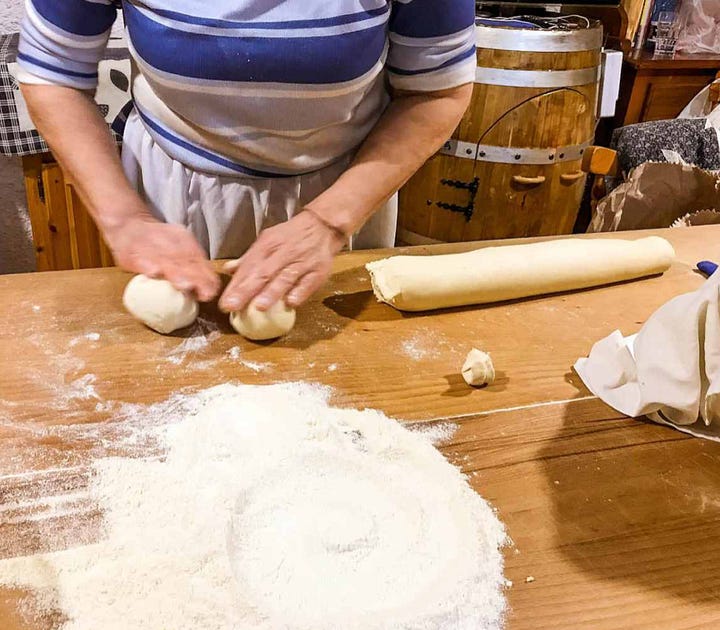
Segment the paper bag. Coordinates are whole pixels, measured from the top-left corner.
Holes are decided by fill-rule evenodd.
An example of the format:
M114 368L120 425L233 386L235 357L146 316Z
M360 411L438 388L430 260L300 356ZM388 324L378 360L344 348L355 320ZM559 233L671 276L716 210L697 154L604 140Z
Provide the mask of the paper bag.
M598 204L588 232L605 232L669 227L678 219L688 214L709 210L720 210L720 179L717 174L686 164L672 164L648 162L633 170L627 181L619 186Z

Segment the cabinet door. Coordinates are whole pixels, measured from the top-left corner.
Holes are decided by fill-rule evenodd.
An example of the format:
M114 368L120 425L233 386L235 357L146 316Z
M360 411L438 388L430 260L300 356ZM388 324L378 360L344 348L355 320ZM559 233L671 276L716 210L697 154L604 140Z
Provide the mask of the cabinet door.
M92 218L80 200L72 184L66 182L65 192L70 228L70 234L71 250L73 254L73 267L77 269L114 266L112 254L102 238Z
M112 255L102 239L89 214L78 197L71 183L66 180L59 166L49 155L23 157L24 178L38 271L46 271L113 266Z
M643 111L642 121L664 120L676 118L694 97L713 80L710 76L701 75L695 76L658 77L651 81L647 94Z

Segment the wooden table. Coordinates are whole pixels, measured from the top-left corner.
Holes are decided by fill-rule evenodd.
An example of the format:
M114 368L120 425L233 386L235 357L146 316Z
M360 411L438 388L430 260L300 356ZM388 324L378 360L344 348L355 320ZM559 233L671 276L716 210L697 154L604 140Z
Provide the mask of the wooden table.
M262 346L241 340L214 308L204 308L202 317L220 328L205 348L182 354L182 337L162 337L135 323L121 308L121 292L129 276L115 269L91 270L0 277L0 363L4 368L0 380L0 556L8 557L47 549L46 527L65 532L67 547L96 535L100 516L87 506L82 528L72 514L48 519L35 507L6 508L20 497L56 495L85 484L78 472L95 457L117 451L111 440L72 437L79 424L109 420L115 402L146 403L161 400L180 388L201 388L232 380L261 384L301 378L334 386L336 405L378 408L400 419L457 423L457 432L442 452L469 475L474 488L496 507L515 544L506 551L510 629L720 628L720 446L645 421L626 419L591 396L571 369L573 362L617 327L625 334L635 333L650 314L671 297L698 287L703 279L691 271L697 260L720 257L720 226L659 231L677 247L678 261L665 276L605 288L484 307L407 316L374 301L363 265L384 252L357 253L341 256L327 288L299 313L298 325L288 338ZM485 391L467 388L458 373L465 354L473 345L492 353L499 379ZM14 609L21 592L0 592L0 628L31 630ZM417 252L464 250L472 244L418 248Z

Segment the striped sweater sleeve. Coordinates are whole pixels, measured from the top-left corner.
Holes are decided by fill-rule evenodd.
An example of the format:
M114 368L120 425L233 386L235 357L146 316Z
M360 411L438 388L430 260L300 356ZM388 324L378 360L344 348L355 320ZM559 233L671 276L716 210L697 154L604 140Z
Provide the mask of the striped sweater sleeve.
M474 80L476 64L475 57L475 0L394 0L390 24L390 46L387 68L390 84L397 89L416 91L431 91L452 88Z
M40 82L81 89L95 89L98 81L98 65L108 41L111 27L116 17L116 8L111 0L26 0L26 14L22 23L17 62L19 66L19 82L36 83Z

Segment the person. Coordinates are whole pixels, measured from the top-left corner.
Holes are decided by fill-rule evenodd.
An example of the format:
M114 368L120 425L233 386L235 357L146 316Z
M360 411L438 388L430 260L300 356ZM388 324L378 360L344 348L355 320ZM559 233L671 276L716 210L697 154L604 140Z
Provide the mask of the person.
M92 97L98 81L98 66L118 10L113 0L28 0L18 52L18 79L34 121L97 224L118 265L133 272L167 279L177 288L208 302L220 292L220 281L208 259L235 258L234 275L218 302L224 311L240 310L252 302L262 311L281 299L296 308L328 278L334 256L345 248L393 246L397 213L396 192L451 135L469 104L475 72L474 0L224 0L209 3L189 0L123 0L122 5L132 66L132 109L125 126L121 158Z

